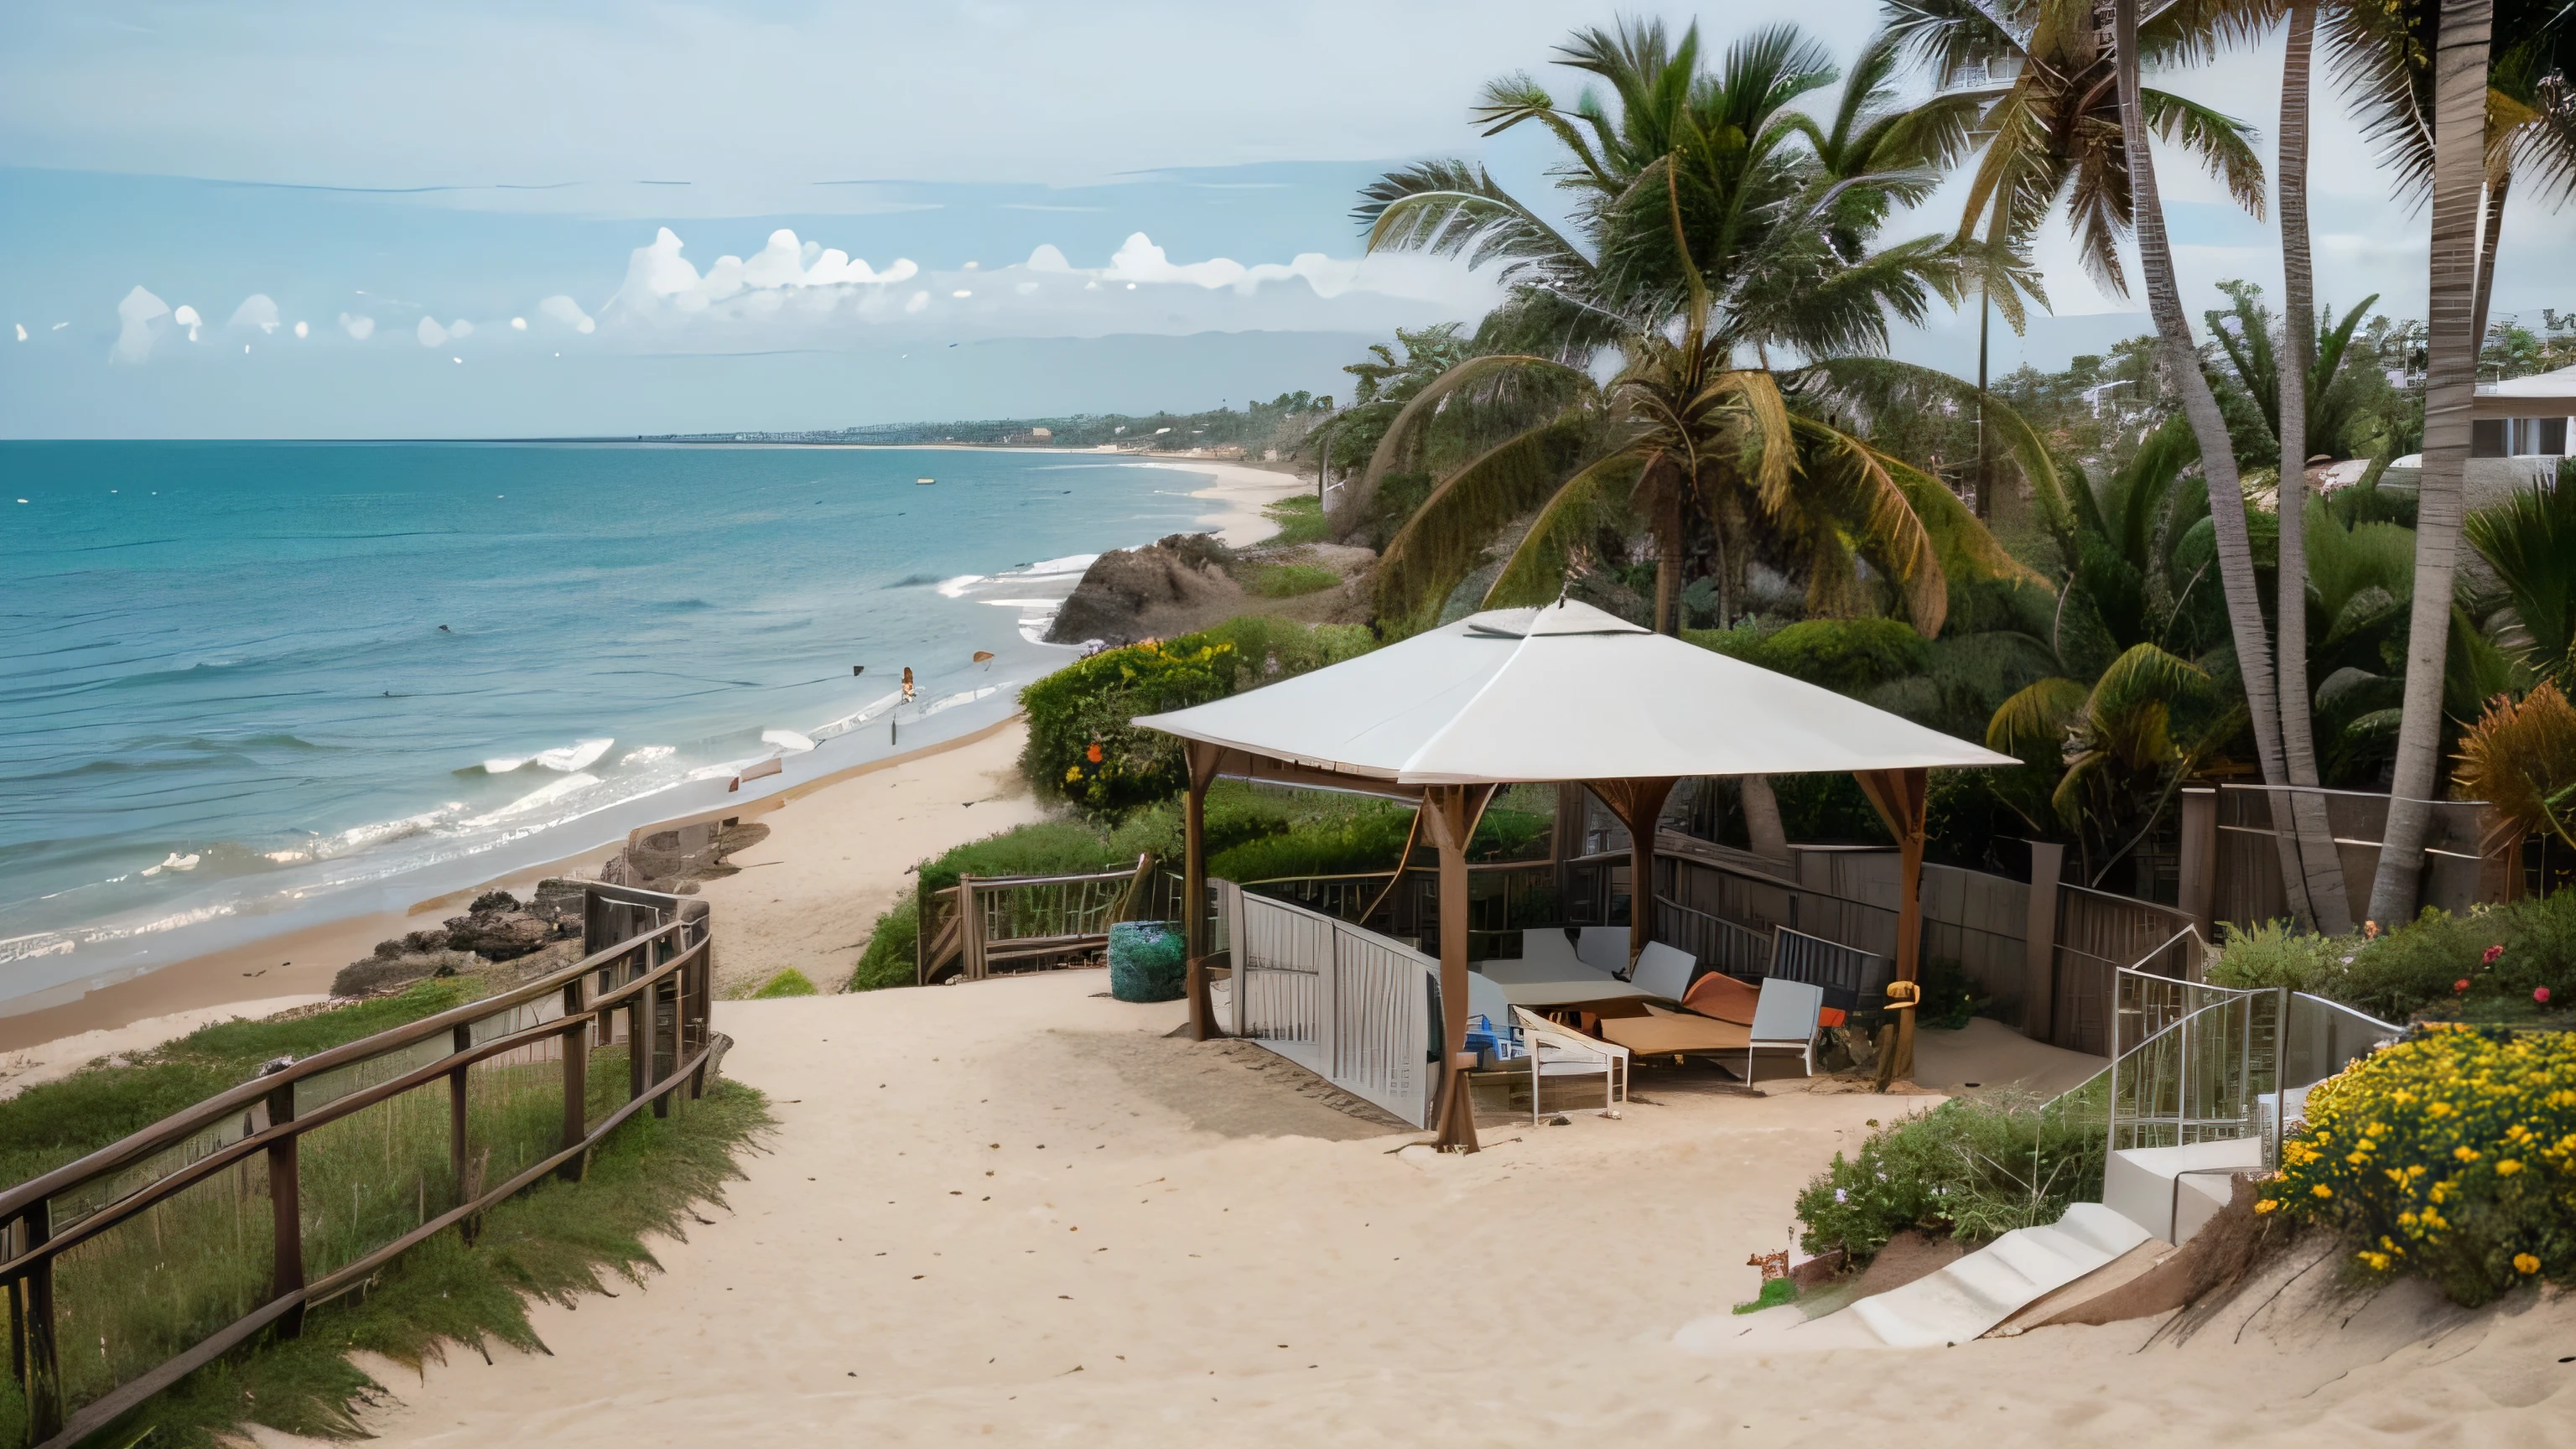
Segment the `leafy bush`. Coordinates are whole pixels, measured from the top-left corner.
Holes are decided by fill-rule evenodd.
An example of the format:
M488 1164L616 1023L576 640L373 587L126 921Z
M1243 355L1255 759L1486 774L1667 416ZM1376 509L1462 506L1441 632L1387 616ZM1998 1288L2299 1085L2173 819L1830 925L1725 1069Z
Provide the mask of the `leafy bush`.
M2100 1079L2054 1102L2006 1094L1954 1099L1876 1131L1848 1158L1840 1152L1796 1199L1804 1250L1816 1254L1841 1246L1857 1260L1874 1255L1893 1235L1909 1227L1981 1241L2021 1227L2054 1223L2074 1200L2099 1200L2106 1148L2104 1087Z
M2331 1225L2357 1243L2353 1262L2364 1276L2424 1275L2456 1301L2473 1306L2523 1282L2576 1280L2576 1035L2555 1031L2522 1033L2448 1025L2424 1028L2407 1040L2365 1057L2309 1093L2304 1128L2283 1145L2282 1170L2266 1182L2256 1212Z
M1934 958L1925 962L1920 974L1921 1002L1917 1009L1918 1026L1925 1029L1960 1030L1980 1011L1991 1004L1991 998L1977 997L1960 961L1948 958Z
M1397 862L1412 824L1412 812L1390 802L1367 802L1369 807L1338 819L1313 821L1291 831L1251 840L1210 856L1210 875L1244 883L1294 876L1341 874L1391 869Z
M1327 541L1331 535L1320 501L1312 494L1298 494L1277 500L1265 506L1264 513L1279 526L1279 533L1268 542L1283 544L1303 544Z
M752 999L760 1000L819 995L816 985L799 970L791 967L779 971L752 993Z
M2229 986L2284 986L2334 1000L2383 1019L2402 1021L2428 1010L2526 1018L2563 1011L2576 991L2576 891L2484 908L2457 917L2428 907L2418 920L2392 932L2335 937L2297 936L2279 923L2230 933L2208 979Z
M915 890L878 917L845 989L853 991L912 985L916 976L920 903L929 895L955 885L960 875L997 876L1086 873L1135 864L1133 853L1122 856L1094 830L1077 821L1056 820L1035 822L958 846L917 866Z
M1171 640L1104 651L1040 679L1021 693L1029 732L1020 767L1034 787L1093 811L1118 812L1178 794L1186 779L1181 742L1171 736L1129 724L1135 716L1186 708L1347 659L1374 647L1374 639L1362 625L1315 625L1255 616Z
M1879 686L1928 671L1932 662L1932 645L1906 623L1887 618L1812 619L1772 630L1752 620L1727 630L1690 630L1683 637L1689 642L1845 695L1858 695Z
M1253 591L1266 597L1282 598L1303 595L1334 587L1341 582L1341 576L1332 569L1314 565L1279 564L1262 566L1255 571L1251 584Z
M908 897L876 918L866 945L845 988L853 992L914 984L916 978L919 918L915 899Z

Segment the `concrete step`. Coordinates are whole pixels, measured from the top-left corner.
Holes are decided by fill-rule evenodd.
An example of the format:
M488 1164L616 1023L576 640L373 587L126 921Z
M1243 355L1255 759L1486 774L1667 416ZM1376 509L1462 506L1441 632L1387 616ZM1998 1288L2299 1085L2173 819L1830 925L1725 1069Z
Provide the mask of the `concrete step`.
M2144 1227L2102 1204L2077 1203L2055 1225L2015 1230L1927 1277L1890 1292L1859 1301L1844 1311L1866 1326L1881 1343L1898 1347L1928 1347L1973 1340L2000 1324L2025 1305L2116 1260L2153 1237Z

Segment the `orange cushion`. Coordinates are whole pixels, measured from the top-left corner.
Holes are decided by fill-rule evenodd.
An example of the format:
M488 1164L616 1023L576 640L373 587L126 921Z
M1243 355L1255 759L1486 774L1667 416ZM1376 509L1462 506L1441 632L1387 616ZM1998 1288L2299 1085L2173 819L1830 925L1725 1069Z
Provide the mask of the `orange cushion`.
M1758 988L1720 973L1713 972L1703 976L1687 990L1682 1004L1685 1008L1701 1015L1746 1026L1751 1024L1759 994Z
M1825 1007L1819 1010L1819 1025L1825 1027L1842 1027L1847 1019L1845 1010L1838 1008Z

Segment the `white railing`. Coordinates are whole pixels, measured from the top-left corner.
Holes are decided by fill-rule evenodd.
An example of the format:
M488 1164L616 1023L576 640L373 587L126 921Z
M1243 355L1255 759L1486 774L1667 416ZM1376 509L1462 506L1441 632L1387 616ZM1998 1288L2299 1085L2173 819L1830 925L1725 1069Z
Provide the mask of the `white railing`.
M1299 906L1247 893L1229 885L1220 888L1233 968L1225 997L1233 1032L1315 1072L1337 1086L1418 1127L1428 1124L1437 1082L1437 960L1387 938Z

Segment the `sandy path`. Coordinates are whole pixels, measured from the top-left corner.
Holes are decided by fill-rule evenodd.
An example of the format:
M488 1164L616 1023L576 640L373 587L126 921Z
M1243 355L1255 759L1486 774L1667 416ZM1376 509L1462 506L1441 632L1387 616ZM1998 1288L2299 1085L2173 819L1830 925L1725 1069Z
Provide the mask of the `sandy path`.
M2546 1443L2576 1424L2576 1312L2564 1297L2519 1314L2445 1315L2390 1294L2342 1328L2314 1315L2231 1342L2232 1319L2181 1347L2140 1348L2151 1325L2055 1329L1938 1352L1695 1357L1672 1346L1674 1330L1751 1294L1746 1253L1782 1243L1796 1186L1893 1103L1875 1096L1790 1094L1755 1100L1657 1088L1617 1122L1578 1112L1567 1127L1494 1126L1482 1155L1443 1160L1289 1092L1249 1045L1198 1047L1165 1036L1179 1008L1113 1003L1098 972L1073 972L975 985L721 1006L718 1023L738 1039L727 1070L773 1094L783 1126L713 1225L660 1251L668 1271L640 1292L535 1313L553 1357L456 1355L422 1379L385 1370L401 1402L373 1417L388 1446L895 1443L1258 1444L1873 1443Z
M1016 719L991 735L926 760L856 775L792 797L786 804L754 818L772 831L766 840L730 858L741 873L701 884L716 927L718 988L755 984L791 966L828 991L846 981L878 915L912 888L907 869L958 844L1042 818L1045 812L1019 775L1015 764L1026 739L1025 725Z

